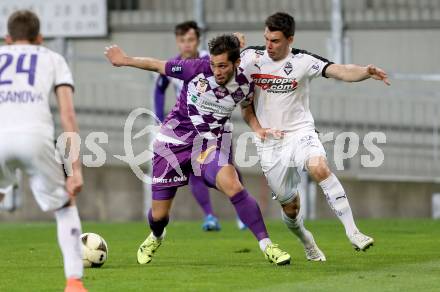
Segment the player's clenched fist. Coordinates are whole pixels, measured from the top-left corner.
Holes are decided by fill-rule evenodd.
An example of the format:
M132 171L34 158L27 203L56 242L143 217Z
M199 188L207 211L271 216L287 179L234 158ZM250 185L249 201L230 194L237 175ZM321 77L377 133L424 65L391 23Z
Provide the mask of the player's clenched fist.
M74 197L80 192L81 192L83 185L83 179L82 172L80 171L75 171L74 169L73 175L66 178L66 185L65 187L70 197Z
M104 54L105 54L107 58L112 64L113 65L118 67L121 66L125 65L125 61L127 57L127 56L123 50L119 47L116 45L112 45L110 46L105 48Z

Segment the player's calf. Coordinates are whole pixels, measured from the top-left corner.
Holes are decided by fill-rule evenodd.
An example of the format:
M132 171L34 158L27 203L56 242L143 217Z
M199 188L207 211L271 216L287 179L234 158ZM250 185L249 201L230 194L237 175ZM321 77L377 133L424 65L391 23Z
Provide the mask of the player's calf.
M296 196L290 202L285 204L281 206L284 214L288 217L293 219L296 218L299 214L300 209L299 196L297 193Z
M314 240L312 233L305 228L303 219L300 213L300 197L298 193L294 195L296 196L292 195L293 199L289 199L286 201L290 202L282 205L282 219L290 231L297 236L297 237L301 242L303 244L307 260L314 261L326 261L325 255L319 248Z

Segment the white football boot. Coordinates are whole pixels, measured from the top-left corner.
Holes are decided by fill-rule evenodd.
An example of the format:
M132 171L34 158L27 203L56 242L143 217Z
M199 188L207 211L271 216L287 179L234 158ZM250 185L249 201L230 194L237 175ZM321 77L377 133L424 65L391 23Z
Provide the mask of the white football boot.
M326 258L324 254L319 248L315 242L312 243L314 244L310 247L304 247L305 252L307 260L312 261L326 261Z
M347 236L349 239L353 246L356 251L365 251L374 244L374 239L370 237L365 235L358 231L357 231L352 234Z

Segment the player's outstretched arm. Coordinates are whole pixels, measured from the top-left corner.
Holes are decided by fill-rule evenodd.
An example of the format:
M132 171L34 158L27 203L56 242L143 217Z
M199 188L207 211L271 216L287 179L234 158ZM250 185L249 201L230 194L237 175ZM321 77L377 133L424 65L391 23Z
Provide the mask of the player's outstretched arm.
M76 118L73 101L73 89L69 86L61 85L56 88L56 94L60 115L61 124L64 132L67 133L79 133L79 130ZM81 191L83 184L83 178L82 174L81 163L79 159L74 160L76 161L72 161L72 169L73 173L67 177L66 182L66 189L70 197L74 197ZM78 144L69 142L69 153L79 153L79 149L71 149L72 147L76 147Z
M383 81L386 85L390 85L387 74L385 71L380 68L373 65L363 66L356 65L352 64L332 64L327 67L325 72L327 77L328 77L348 82L356 82L365 80L370 78Z
M145 70L157 72L165 75L165 67L166 61L156 59L148 57L131 57L126 54L121 48L116 45L112 45L106 48L104 53L111 64L116 67L127 66Z

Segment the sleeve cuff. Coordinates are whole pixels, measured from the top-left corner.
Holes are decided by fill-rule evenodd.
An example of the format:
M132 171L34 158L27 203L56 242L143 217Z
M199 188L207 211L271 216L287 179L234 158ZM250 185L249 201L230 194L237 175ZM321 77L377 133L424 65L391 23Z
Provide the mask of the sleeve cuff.
M335 63L331 62L330 62L326 64L322 70L322 77L328 78L328 76L326 76L326 71L328 67L329 66Z
M56 92L57 88L61 86L66 86L71 87L72 91L74 92L75 90L74 85L70 83L59 83L61 84L56 84L54 87L54 92Z

